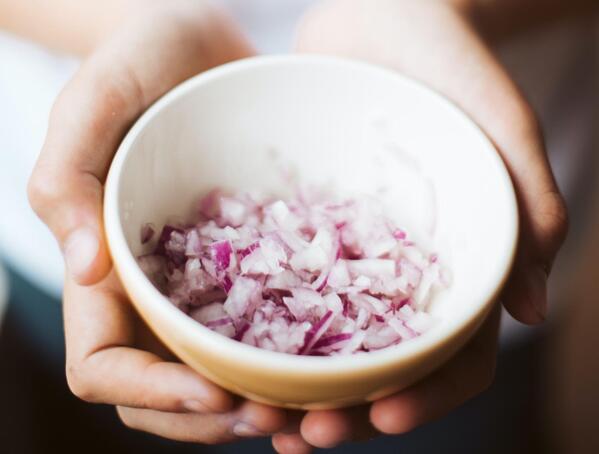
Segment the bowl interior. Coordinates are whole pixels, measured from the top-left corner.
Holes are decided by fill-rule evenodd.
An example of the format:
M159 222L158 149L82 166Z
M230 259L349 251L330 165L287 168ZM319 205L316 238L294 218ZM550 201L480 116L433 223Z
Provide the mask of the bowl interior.
M110 176L120 230L132 257L141 254L140 225L150 222L160 227L168 220L185 218L201 194L215 187L272 192L283 197L293 191L293 181L327 187L343 194L375 194L385 202L388 213L425 249L439 253L440 259L451 275L452 285L436 297L430 309L442 322L423 338L470 318L486 304L509 271L517 233L517 210L512 186L506 170L492 145L474 124L453 105L423 86L392 72L364 64L336 59L306 56L258 58L235 63L207 72L181 85L154 105L132 129L117 155L118 174Z

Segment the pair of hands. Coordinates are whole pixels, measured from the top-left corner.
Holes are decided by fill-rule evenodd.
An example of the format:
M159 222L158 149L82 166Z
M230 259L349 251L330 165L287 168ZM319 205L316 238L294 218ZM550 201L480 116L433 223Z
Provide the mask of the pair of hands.
M33 207L57 237L64 253L68 271L65 284L64 305L67 352L67 378L72 391L85 401L114 404L125 425L172 439L205 443L222 443L245 437L272 435L273 447L280 453L305 453L316 447L332 447L344 441L384 433L402 433L446 413L486 388L493 379L499 320L499 307L494 311L475 338L443 368L408 389L367 406L331 411L290 412L235 398L179 362L150 334L133 310L113 273L102 227L102 185L115 150L128 127L156 99L178 83L206 69L254 54L253 49L223 12L202 1L176 0L167 3L153 2L138 15L126 20L85 62L60 95L52 111L46 141L30 182L29 195ZM566 212L549 167L539 129L530 107L474 29L466 1L416 0L332 0L317 4L298 25L295 51L334 54L371 61L406 73L445 94L477 121L497 146L513 178L520 204L521 238L515 267L502 297L504 305L515 318L530 325L546 318L546 276L567 230Z

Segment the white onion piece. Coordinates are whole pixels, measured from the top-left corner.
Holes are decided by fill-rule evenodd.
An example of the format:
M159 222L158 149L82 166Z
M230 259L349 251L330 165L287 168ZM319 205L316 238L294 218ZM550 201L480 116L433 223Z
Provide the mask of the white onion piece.
M228 337L234 336L235 330L232 320L225 311L221 303L212 303L203 306L200 308L195 310L190 314L193 319L215 331Z
M327 253L319 244L311 244L308 248L295 252L289 262L292 269L296 271L301 270L305 270L313 272L319 271L327 265Z
M335 293L329 293L323 297L324 303L328 310L332 311L333 314L341 314L343 311L343 304L340 297Z
M418 311L410 318L406 320L405 325L414 331L418 333L423 333L429 330L436 323L436 319L428 313L420 311Z
M272 275L267 279L265 287L267 288L283 290L290 290L296 287L301 287L303 282L300 277L290 270L284 270L279 273Z
M243 277L238 277L233 285L227 298L224 304L224 309L229 315L235 319L239 318L250 311L251 305L259 294L260 288L259 284L257 281Z
M351 279L347 265L346 260L339 259L332 268L329 274L328 279L328 283L332 288L345 287L351 285Z
M391 278L395 276L396 263L392 260L386 259L363 259L359 260L348 260L347 263L350 274L356 277L363 276L375 278Z
M230 225L237 226L243 224L247 212L246 205L240 201L233 198L226 197L222 197L220 200L221 215L224 221Z

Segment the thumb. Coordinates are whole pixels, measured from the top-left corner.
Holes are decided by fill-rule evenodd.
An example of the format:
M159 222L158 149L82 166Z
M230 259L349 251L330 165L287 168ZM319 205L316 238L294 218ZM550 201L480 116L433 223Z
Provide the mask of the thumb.
M186 79L208 68L250 55L252 50L228 16L202 2L174 2L161 5L134 19L85 62L76 75L63 91L53 107L45 143L29 183L28 192L31 205L39 216L52 230L64 253L67 269L77 283L84 285L93 284L104 278L112 266L103 232L102 207L103 184L114 153L120 141L132 123L148 106L169 89Z
M140 103L130 104L121 102L115 90L109 87L99 88L83 74L78 74L58 98L50 116L48 133L39 158L28 185L28 194L31 205L40 218L48 225L56 238L64 255L67 270L79 284L88 285L99 281L107 274L111 267L109 252L104 239L102 213L103 183L112 154L130 122L134 119Z

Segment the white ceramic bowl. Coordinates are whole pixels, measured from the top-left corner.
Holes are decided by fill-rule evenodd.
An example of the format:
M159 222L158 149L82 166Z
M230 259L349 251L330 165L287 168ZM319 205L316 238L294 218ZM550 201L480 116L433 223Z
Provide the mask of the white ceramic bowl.
M136 122L120 146L109 173L105 195L105 227L114 265L134 305L157 335L187 364L227 389L254 400L294 408L330 408L370 401L410 385L442 364L470 338L486 317L507 277L513 259L517 237L517 205L510 178L495 148L474 123L451 103L420 84L388 70L349 60L312 56L278 56L247 59L216 68L188 80L165 95ZM396 346L362 355L342 357L304 357L265 351L228 339L203 327L171 305L149 281L138 266L135 257L144 252L140 242L140 226L148 221L159 227L174 215L183 219L200 195L214 187L271 192L285 196L292 186L282 177L281 166L290 167L303 183L332 186L347 195L379 192L392 216L419 242L436 251L452 275L452 285L435 299L430 310L442 320L424 335Z

